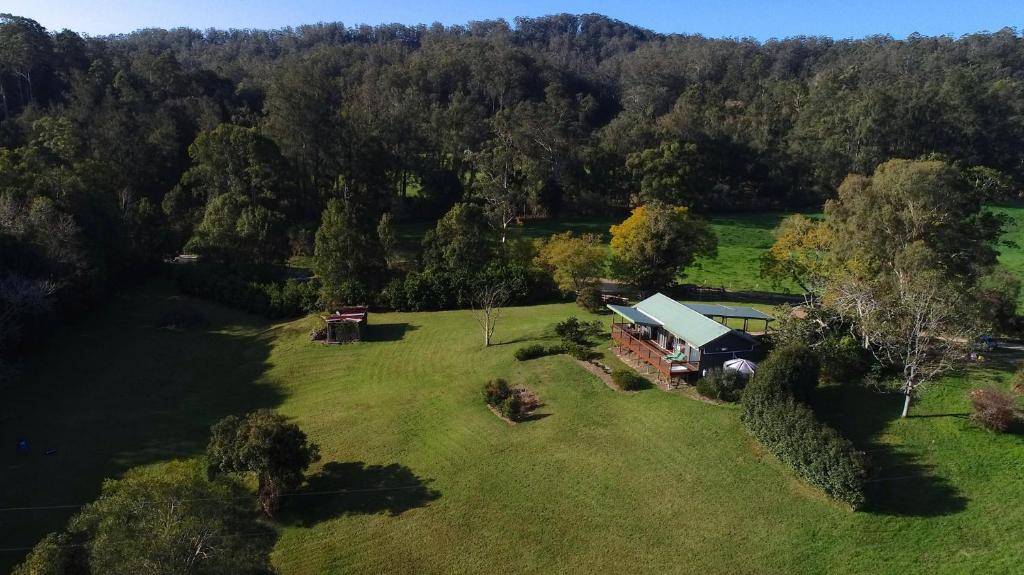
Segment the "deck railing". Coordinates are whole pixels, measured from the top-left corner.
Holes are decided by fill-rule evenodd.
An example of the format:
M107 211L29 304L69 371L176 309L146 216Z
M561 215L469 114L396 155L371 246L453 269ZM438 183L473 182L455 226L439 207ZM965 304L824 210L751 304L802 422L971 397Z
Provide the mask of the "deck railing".
M697 371L697 366L686 361L667 361L664 356L668 353L648 340L641 339L633 334L621 324L612 323L612 339L619 347L627 351L637 358L657 370L660 376L666 380L676 377L681 377L689 373ZM672 372L672 366L688 366L688 372Z

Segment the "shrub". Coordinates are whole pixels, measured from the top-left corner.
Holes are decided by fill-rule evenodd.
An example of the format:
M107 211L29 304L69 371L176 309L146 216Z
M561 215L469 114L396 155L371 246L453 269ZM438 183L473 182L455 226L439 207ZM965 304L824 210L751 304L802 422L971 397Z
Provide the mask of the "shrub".
M510 388L506 380L499 378L498 379L490 380L485 384L483 392L485 402L490 405L497 407L510 395Z
M1015 399L1011 394L996 389L974 389L968 394L972 407L972 419L979 424L992 431L1003 432L1009 429L1018 416L1018 411Z
M515 358L520 361L524 361L539 358L549 354L549 349L539 344L534 344L517 349L514 354Z
M730 402L739 402L747 382L746 376L734 370L714 368L708 371L696 384L696 388L699 393L707 398Z
M787 345L778 348L772 352L768 359L762 363L755 377L761 379L765 385L772 386L772 393L782 394L786 396L790 396L800 401L806 401L811 397L817 387L820 371L819 361L815 353L809 348L803 345Z
M604 332L604 328L599 320L590 322L580 321L575 315L555 324L554 332L566 343L572 343L584 346L590 346L589 338L599 336Z
M747 406L747 399L758 386L752 384L744 394L744 411L742 419L748 430L765 448L790 467L804 480L820 488L832 498L846 503L856 510L865 503L864 484L866 468L863 456L850 442L833 429L819 422L810 408L790 398L779 401L753 402Z
M600 357L600 354L594 351L587 346L571 342L567 342L560 347L561 352L565 353L578 360L583 361L588 361Z
M854 510L865 503L864 482L867 472L863 454L835 430L818 421L810 407L800 402L810 394L817 382L818 364L814 355L804 346L787 346L772 353L753 377L742 394L743 412L741 419L749 431L765 448L790 467L804 480L820 488L831 497L849 504Z
M500 413L508 419L515 420L519 418L522 410L522 406L518 396L514 394L510 394L499 404L498 409Z
M633 391L650 388L650 382L645 378L631 370L622 369L612 371L611 377L615 384L622 390Z
M865 352L855 339L847 334L843 336L830 336L824 339L817 349L820 359L822 377L828 381L838 383L859 381L866 373L869 363L865 356Z
M605 309L601 294L596 286L589 286L581 288L576 297L576 303L586 310L593 312L601 311Z
M539 401L536 395L531 390L522 386L510 387L504 379L499 378L487 382L484 387L483 395L486 403L496 409L503 416L513 421L522 419L539 406Z
M177 266L176 277L179 288L182 292L197 297L214 301L249 312L272 318L293 317L320 310L319 285L315 280L307 281L292 280L264 282L249 281L241 276L216 266L199 264Z

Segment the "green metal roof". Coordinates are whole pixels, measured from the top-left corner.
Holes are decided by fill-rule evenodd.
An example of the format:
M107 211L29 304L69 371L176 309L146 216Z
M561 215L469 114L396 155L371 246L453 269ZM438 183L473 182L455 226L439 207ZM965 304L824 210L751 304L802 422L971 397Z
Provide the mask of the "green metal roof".
M634 307L657 321L669 332L696 347L701 347L733 331L732 329L715 321L696 311L662 294L658 293L638 303Z
M730 306L718 304L690 303L686 303L682 304L706 316L715 316L731 318L752 319L772 321L774 318L754 308L743 306Z

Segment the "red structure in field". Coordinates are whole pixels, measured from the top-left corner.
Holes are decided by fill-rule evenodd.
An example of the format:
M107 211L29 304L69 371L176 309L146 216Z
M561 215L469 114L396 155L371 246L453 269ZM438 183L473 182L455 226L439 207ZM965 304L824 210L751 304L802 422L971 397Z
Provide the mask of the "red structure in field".
M341 307L328 315L322 316L327 326L325 343L347 343L361 340L367 321L368 311L366 306Z

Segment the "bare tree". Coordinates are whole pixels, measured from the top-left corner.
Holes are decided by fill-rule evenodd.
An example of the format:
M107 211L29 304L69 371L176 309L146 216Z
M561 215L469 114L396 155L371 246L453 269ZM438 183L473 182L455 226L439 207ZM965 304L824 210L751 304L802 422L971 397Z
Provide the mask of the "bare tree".
M920 388L960 366L968 353L970 344L977 335L976 323L971 319L970 307L955 284L943 277L939 271L897 269L890 275L870 281L847 280L834 283L829 296L829 304L852 322L865 348L871 351L881 365L902 369L902 390L904 394L902 417L906 417L913 397Z
M483 150L473 155L473 159L477 180L474 187L474 194L484 201L487 213L493 227L500 233L502 243L506 242L509 226L518 219L520 213L525 211L526 196L524 174L520 165L521 159L510 131L498 127L495 131L494 137Z
M511 298L511 290L507 283L501 280L490 280L481 279L473 289L468 299L476 320L483 332L485 348L490 345L497 323L501 316L503 309Z

